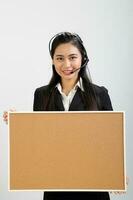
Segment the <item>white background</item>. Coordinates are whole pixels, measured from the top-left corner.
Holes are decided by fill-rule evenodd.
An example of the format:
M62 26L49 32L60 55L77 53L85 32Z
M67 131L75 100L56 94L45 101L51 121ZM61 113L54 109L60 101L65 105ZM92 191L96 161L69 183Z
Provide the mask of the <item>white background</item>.
M48 50L48 42L53 35L59 32L64 31L77 32L83 40L90 59L89 66L93 82L99 85L103 85L108 89L112 102L114 110L119 111L125 111L126 117L126 151L127 173L130 178L130 181L126 195L111 195L111 199L129 200L133 199L133 166L132 157L133 147L132 143L133 139L133 128L132 121L133 117L132 110L132 104L133 92L131 80L133 71L132 68L132 42L131 37L133 33L132 29L133 11L133 5L132 0L54 0L22 0L0 0L0 200L42 200L42 192L8 192L8 134L7 127L2 120L3 111L11 108L15 108L19 111L32 111L33 99L34 92L37 87L47 84L51 76L51 61Z

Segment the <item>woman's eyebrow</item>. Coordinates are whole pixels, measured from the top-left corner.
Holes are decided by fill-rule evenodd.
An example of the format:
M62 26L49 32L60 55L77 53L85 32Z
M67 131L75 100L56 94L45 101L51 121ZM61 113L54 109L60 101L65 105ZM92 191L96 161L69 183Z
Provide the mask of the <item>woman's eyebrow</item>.
M57 56L55 57L62 56L63 58L63 55L58 54L54 56Z
M68 55L69 57L72 56L78 56L78 54L74 53ZM54 55L57 57L59 56L60 57L64 57L64 55L58 54Z
M74 53L72 54L67 55L69 56L77 56L79 54Z

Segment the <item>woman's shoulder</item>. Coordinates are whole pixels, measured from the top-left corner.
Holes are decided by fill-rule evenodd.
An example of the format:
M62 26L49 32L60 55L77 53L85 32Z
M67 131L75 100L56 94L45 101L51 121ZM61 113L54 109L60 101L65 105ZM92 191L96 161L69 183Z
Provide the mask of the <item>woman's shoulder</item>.
M108 89L104 86L100 86L95 84L92 84L93 87L97 94L106 93L108 93Z
M48 92L50 89L49 85L45 85L40 87L39 87L35 89L36 94L37 93L41 93Z
M110 97L108 93L108 89L106 87L102 86L100 86L93 84L93 87L97 96L100 101L101 110L113 110L113 109Z

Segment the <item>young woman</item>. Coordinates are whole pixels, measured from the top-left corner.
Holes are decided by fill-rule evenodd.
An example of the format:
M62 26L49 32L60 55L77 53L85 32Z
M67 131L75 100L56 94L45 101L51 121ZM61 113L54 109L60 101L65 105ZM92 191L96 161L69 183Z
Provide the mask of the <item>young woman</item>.
M77 34L73 34L68 32L63 32L54 36L50 41L49 45L49 49L52 60L52 66L53 74L51 79L48 85L41 87L36 89L34 97L34 103L33 107L34 111L93 111L112 110L112 107L109 95L107 89L93 84L90 80L87 73L87 64L89 60L87 54L86 50L81 39ZM110 198L108 192L44 192L44 200L72 200L76 199L89 200L89 199L93 200L109 200Z

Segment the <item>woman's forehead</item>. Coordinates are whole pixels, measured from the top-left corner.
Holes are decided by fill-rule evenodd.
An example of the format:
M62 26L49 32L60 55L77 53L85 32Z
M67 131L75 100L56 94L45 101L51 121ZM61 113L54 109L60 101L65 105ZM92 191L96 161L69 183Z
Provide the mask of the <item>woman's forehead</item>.
M70 43L63 43L65 44L60 44L55 50L55 55L72 54L81 54L78 48L74 45Z

